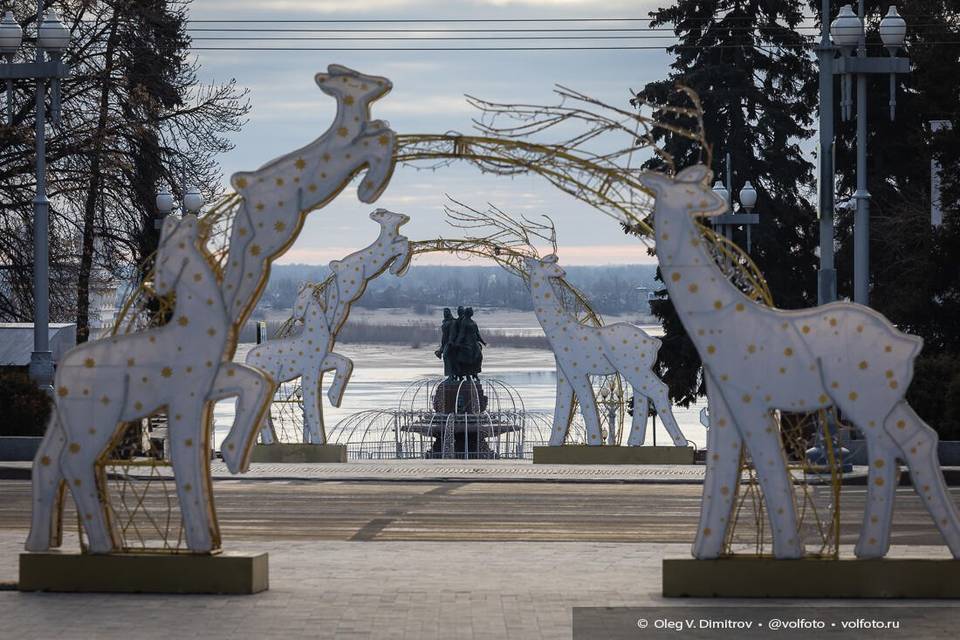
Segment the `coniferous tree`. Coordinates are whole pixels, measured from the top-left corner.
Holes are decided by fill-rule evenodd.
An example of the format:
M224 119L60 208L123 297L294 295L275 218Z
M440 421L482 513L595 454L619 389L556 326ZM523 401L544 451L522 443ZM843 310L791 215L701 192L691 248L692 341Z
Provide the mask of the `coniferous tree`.
M679 42L667 50L675 57L668 79L646 85L637 95L651 102L672 104L682 99L673 90L678 82L696 91L703 105L705 134L712 150L712 168L718 179L725 179L725 155L730 154L735 198L745 181L750 180L759 194L756 210L762 221L752 229L752 255L768 282L777 306L787 308L805 307L816 302L816 216L810 201L813 182L812 166L801 150L801 141L810 136L816 105L815 71L807 42L796 30L803 18L802 3L789 0L683 0L651 13L651 27L671 25ZM685 405L703 392L699 358L664 290L651 307L664 323L665 339L660 354L661 372L674 400ZM705 160L702 149L687 139L659 129L654 135L679 168ZM646 168L664 169L662 159L655 158L646 163ZM734 239L744 247L744 237L738 233Z

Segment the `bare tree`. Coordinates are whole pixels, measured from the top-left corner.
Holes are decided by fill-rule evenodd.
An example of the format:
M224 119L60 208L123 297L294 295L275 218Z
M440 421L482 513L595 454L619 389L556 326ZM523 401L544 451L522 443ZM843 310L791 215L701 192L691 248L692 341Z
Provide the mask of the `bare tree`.
M232 147L225 134L239 130L249 109L245 91L234 83L199 85L197 63L188 59L190 42L185 30L189 2L173 0L86 0L57 5L73 34L64 59L73 72L62 88L63 113L61 126L48 131L48 177L51 202L51 317L60 320L77 320L79 341L88 337L91 275L101 269L126 280L155 248L158 238L154 197L161 182L179 190L185 175L211 199L220 193L221 175L215 157ZM30 279L32 268L31 225L34 178L32 85L19 84L13 126L0 129L0 320L30 320L33 306ZM14 7L28 33L35 19L29 3L21 0Z

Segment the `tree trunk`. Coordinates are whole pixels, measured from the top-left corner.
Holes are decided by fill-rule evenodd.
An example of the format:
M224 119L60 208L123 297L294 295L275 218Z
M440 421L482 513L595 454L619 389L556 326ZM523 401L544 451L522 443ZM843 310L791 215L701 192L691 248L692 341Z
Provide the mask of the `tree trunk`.
M89 331L90 276L92 271L95 246L94 240L97 204L101 188L101 171L104 142L109 114L109 99L111 76L114 66L114 55L118 22L118 13L114 12L111 22L104 58L103 78L101 82L98 120L94 135L91 157L89 182L83 212L82 246L78 276L77 299L77 322L76 339L79 344L89 339Z

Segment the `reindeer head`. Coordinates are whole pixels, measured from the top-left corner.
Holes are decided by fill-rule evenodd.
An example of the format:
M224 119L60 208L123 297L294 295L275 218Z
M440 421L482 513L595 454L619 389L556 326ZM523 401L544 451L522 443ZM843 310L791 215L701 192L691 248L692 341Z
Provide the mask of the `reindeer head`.
M657 172L645 172L640 175L639 181L654 193L656 200L655 207L658 212L681 213L697 217L710 217L720 215L728 210L728 202L711 189L709 184L713 173L703 165L695 165L684 169L673 177Z
M524 262L529 274L534 275L534 274L548 278L563 278L567 275L563 268L559 266L557 254L550 254L540 259L532 257L524 257Z
M673 177L657 172L644 172L639 177L639 181L654 193L655 198L654 211L656 247L658 255L670 257L680 250L681 244L686 242L682 226L691 222L690 217L710 217L720 215L727 211L729 205L725 199L712 190L709 184L712 174L708 168L702 165L694 165L683 170Z
M174 289L184 267L189 261L188 255L191 251L195 251L198 229L196 215L189 214L180 219L170 215L166 217L163 224L154 270L154 284L156 292L161 296L167 295Z
M387 259L393 261L390 267L390 273L394 275L402 275L409 265L412 255L409 241L407 237L400 234L400 227L410 221L409 216L384 209L378 209L370 214L370 218L381 225L381 233L393 238L392 239Z
M361 106L365 106L382 97L392 89L392 84L387 78L363 74L342 65L330 64L326 73L316 73L315 80L321 90L335 98L339 104L349 106L356 104Z

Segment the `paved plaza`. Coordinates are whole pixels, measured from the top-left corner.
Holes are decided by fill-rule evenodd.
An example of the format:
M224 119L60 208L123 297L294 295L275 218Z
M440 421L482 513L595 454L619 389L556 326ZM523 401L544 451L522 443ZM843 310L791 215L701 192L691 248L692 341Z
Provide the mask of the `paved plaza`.
M686 544L641 545L586 542L390 542L231 542L234 551L270 552L270 591L254 596L187 596L36 594L0 592L0 637L22 640L80 638L137 640L203 638L305 638L510 639L571 638L571 611L573 606L675 606L690 603L660 598L660 560L664 557L682 557L689 552ZM23 535L7 531L0 536L2 575L12 575ZM698 600L699 605L798 607L798 611L809 611L810 601L770 601L758 602ZM897 548L898 555L943 556L932 547ZM914 628L912 638L937 637L932 621L929 629ZM836 606L865 606L868 602L830 602Z
M0 590L0 638L32 639L117 638L122 640L188 638L517 638L570 638L573 606L703 606L795 608L801 614L814 605L863 607L871 601L766 601L664 600L661 596L661 559L688 557L699 507L699 485L622 481L563 481L561 469L541 481L509 482L455 477L460 471L493 466L449 462L438 465L415 463L396 473L397 463L339 465L339 479L321 477L328 472L312 465L288 465L277 480L278 465L254 465L251 479L216 480L214 486L225 547L232 551L270 554L270 591L254 596L189 596L28 594ZM29 481L4 479L0 483L0 581L9 584L17 580L17 562L29 521ZM899 489L892 557L949 557L911 489ZM845 488L842 535L849 555L864 497L861 487ZM932 616L927 622L911 622L910 638L939 638L940 622ZM376 480L356 472L358 468L368 474L375 469L407 477ZM77 549L75 530L69 523L64 549ZM933 606L943 602L873 603L888 606ZM505 478L524 466L503 465L499 473ZM590 480L589 468L575 470ZM842 638L878 636L848 634Z

